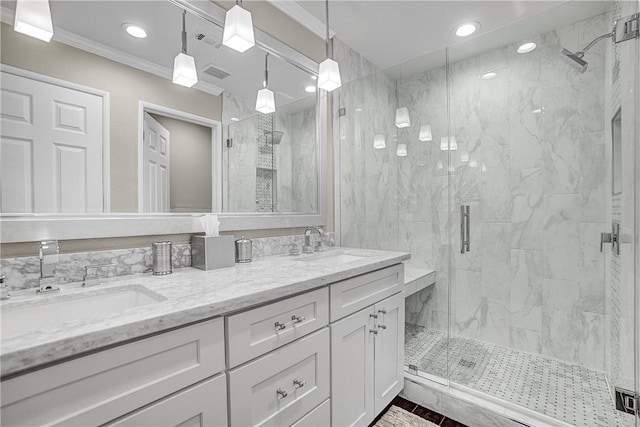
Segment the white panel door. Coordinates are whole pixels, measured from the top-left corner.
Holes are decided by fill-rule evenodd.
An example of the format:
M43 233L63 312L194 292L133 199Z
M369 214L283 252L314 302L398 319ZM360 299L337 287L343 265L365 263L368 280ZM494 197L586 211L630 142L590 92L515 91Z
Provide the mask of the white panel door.
M375 411L377 415L400 393L404 386L404 332L405 302L404 291L375 304L375 311L377 315L377 333L375 343Z
M370 331L374 331L373 305L330 325L331 333L331 408L332 426L368 426L374 418L374 348L375 334Z
M170 134L168 130L162 126L148 113L144 113L143 158L143 194L144 206L143 204L144 212L169 212L170 208L169 204L170 198L169 176L170 168L169 160L170 138Z
M0 177L2 184L2 193L0 209L3 213L103 213L103 134L103 101L102 97L78 90L71 89L7 73L2 71L1 106L0 165Z

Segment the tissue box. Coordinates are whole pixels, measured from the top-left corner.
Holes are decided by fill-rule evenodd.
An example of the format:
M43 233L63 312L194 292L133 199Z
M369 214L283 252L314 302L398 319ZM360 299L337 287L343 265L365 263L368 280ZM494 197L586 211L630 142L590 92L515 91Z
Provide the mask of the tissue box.
M191 245L191 249L192 267L204 270L209 270L221 268L231 267L235 265L235 250L234 245L235 239L231 234L226 236L192 236Z

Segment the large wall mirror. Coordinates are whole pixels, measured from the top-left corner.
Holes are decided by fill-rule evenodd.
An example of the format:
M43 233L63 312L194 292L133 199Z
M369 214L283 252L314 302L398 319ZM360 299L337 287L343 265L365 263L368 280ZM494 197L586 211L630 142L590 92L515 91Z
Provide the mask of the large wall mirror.
M322 169L326 123L325 97L314 93L317 63L256 28L256 46L241 54L221 44L225 10L209 1L191 0L121 1L71 1L59 0L50 2L55 35L50 44L13 32L14 1L3 2L1 45L2 78L1 205L4 232L14 219L44 220L47 215L85 217L129 216L134 213L172 215L172 219L212 212L223 214L223 229L242 229L298 226L324 223L326 192ZM195 58L199 81L191 89L171 83L174 58L182 49L183 11L188 53ZM275 93L276 113L263 114L255 111L256 93L263 87L268 53L268 87ZM146 38L136 38L127 32L128 25L136 25L146 30Z

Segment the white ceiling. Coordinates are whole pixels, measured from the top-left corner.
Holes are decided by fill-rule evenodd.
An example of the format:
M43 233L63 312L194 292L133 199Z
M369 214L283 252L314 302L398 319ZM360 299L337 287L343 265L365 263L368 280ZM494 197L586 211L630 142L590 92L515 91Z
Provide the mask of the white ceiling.
M128 1L98 0L52 0L50 4L55 32L63 31L89 40L97 44L171 70L174 58L181 49L182 9L165 0ZM188 39L188 53L195 57L200 80L249 100L255 99L257 90L262 87L265 53L256 46L241 54L220 44L223 30L214 24L187 13L186 24ZM276 94L277 105L284 105L294 100L311 96L304 91L304 87L314 83L307 73L271 55L269 61L269 86ZM122 28L123 23L135 24L144 28L150 35L147 39L137 39L128 35ZM230 77L219 79L205 74L201 71L210 65L230 73ZM4 6L13 11L15 7L15 2L2 1ZM198 41L195 36L203 32L207 38Z
M331 0L329 4L330 10L330 25L336 36L377 66L384 69L439 51L463 40L477 39L497 30L512 27L517 23L524 20L536 22L536 16L540 25L544 24L546 18L544 13L569 2L565 0L550 0L538 1L524 0L498 1L466 0L429 1L383 0L378 1L346 0ZM297 3L319 20L325 23L325 2L316 0L297 0ZM474 35L464 39L454 36L456 26L465 21L475 21L481 24L480 30ZM600 10L605 2L587 1L582 3L587 8L593 9L595 4ZM505 44L517 41L505 39ZM567 14L566 19L571 19L571 15Z

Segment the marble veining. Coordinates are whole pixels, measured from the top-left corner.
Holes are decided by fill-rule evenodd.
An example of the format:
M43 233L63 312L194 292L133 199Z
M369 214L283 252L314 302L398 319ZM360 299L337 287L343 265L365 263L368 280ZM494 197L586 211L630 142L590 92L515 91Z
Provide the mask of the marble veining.
M149 273L112 278L101 286L105 288L132 285L142 286L167 299L102 318L69 321L59 324L52 322L48 327L27 332L22 335L2 341L0 362L2 376L116 343L192 322L218 316L315 288L371 271L393 265L409 259L408 253L341 248L343 252L364 257L352 262L340 265L319 265L298 260L312 255L304 255L296 257L285 255L257 258L253 262L223 269L205 271L189 268L180 269L168 276L153 276ZM0 305L2 313L8 310L24 296L16 293L13 299ZM42 303L46 297L29 295L25 297L34 303ZM62 295L77 289L77 285L63 285Z
M80 282L84 280L85 266L92 265L101 265L99 276L106 278L152 272L152 252L151 247L138 248L85 252L59 255L56 274L61 284ZM0 266L2 274L6 276L10 290L31 289L39 286L40 268L39 257L30 257L8 258L0 259ZM252 254L254 258L288 253L294 243L301 250L303 242L303 235L270 237L253 239L253 249ZM188 242L183 244L173 244L172 259L174 270L191 266L191 246ZM334 247L335 237L335 232L326 232L322 243L327 247ZM314 241L319 237L313 236Z

